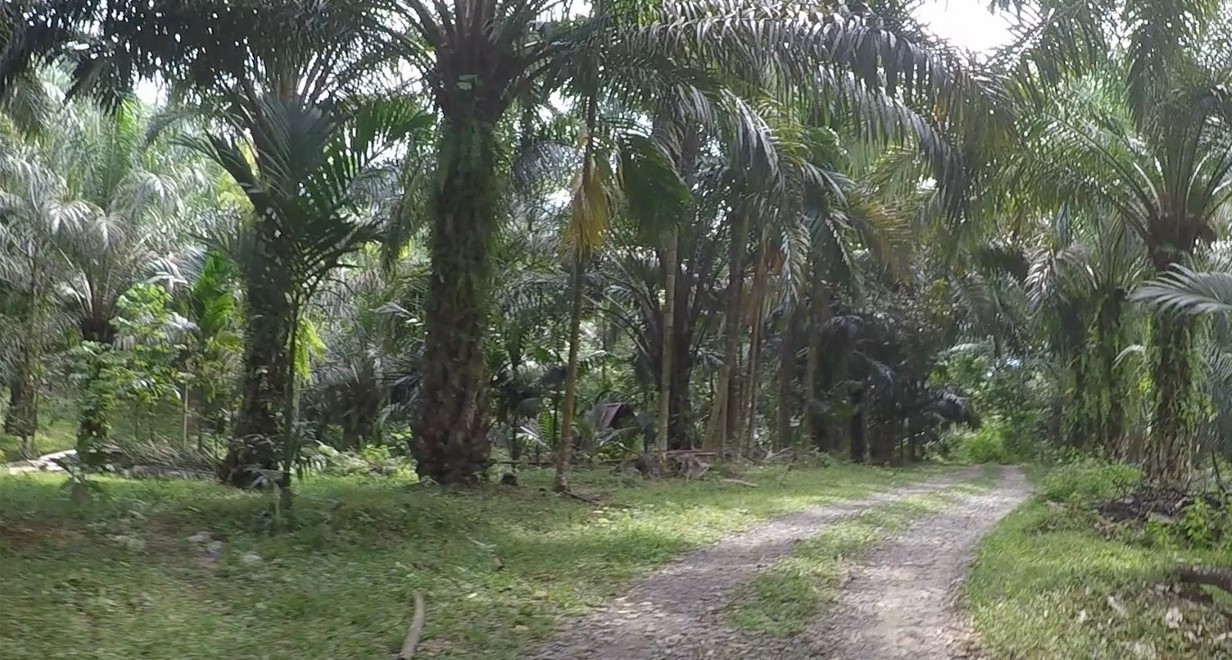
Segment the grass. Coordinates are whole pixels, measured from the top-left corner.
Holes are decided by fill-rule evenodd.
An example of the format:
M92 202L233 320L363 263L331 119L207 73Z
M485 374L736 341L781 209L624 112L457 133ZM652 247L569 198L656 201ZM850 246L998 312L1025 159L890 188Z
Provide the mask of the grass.
M872 550L890 536L906 529L923 516L939 513L965 495L986 489L994 484L1000 469L989 465L980 479L943 490L911 496L874 507L827 529L824 533L800 544L792 555L760 573L736 594L726 609L728 620L735 628L776 637L789 637L803 633L822 616L837 599L848 566L862 555Z
M74 448L76 444L76 425L74 421L69 419L59 419L42 425L35 435L35 448L36 454L41 455ZM0 462L10 462L22 460L20 438L6 434L0 434Z
M526 473L521 488L450 493L393 479L317 478L303 483L296 498L298 532L270 535L271 497L195 482L98 479L101 492L85 506L71 504L61 486L63 479L48 475L0 476L0 551L6 618L0 629L0 657L179 658L386 658L398 647L410 618L410 593L421 589L427 600L427 626L421 647L429 657L516 658L551 631L561 615L579 613L610 598L631 578L678 554L764 520L815 505L860 497L941 473L937 467L902 471L849 466L812 470L765 469L741 476L761 486L754 488L714 480L699 482L625 480L604 472L578 473L574 486L619 506L595 507L549 494L547 473ZM223 557L212 565L186 538L203 529L225 542Z
M1168 572L1183 561L1227 567L1229 558L1216 552L1179 551L1105 538L1095 531L1090 518L1035 500L1010 515L980 546L967 587L967 597L986 653L992 658L1032 659L1140 657L1144 658L1193 659L1232 658L1232 642L1227 638L1232 625L1216 607L1203 606L1177 596L1165 587Z

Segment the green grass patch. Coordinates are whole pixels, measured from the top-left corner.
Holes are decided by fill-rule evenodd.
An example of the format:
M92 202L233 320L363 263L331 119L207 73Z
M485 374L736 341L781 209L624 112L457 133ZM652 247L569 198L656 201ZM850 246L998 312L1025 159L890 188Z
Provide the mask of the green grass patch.
M991 658L1037 659L1117 657L1200 659L1232 657L1231 625L1217 607L1201 605L1178 596L1166 588L1168 572L1183 561L1227 567L1228 557L1215 552L1168 550L1104 538L1094 530L1089 517L1074 516L1070 508L1035 500L1013 513L980 545L966 593L981 637L981 645Z
M35 435L35 455L42 455L76 447L76 424L71 420L64 419L50 422L41 426L39 431ZM0 433L0 458L5 462L10 462L22 460L20 439L14 436Z
M0 476L0 553L6 618L0 629L0 657L183 658L387 658L399 645L411 615L410 595L420 589L427 601L427 624L422 645L425 655L458 658L517 658L552 630L561 615L581 613L613 596L633 577L685 551L771 518L811 506L860 497L943 473L936 467L907 470L839 466L808 470L764 469L743 476L758 488L718 481L645 483L600 472L579 472L574 487L611 505L591 506L548 493L549 472L523 473L523 486L451 493L393 478L315 478L302 483L295 502L299 531L270 535L271 497L198 482L98 479L101 493L80 508L69 501L60 476L40 475ZM224 542L220 559L210 560L188 538L201 530Z
M877 506L829 528L822 534L800 544L792 555L760 573L733 598L726 611L731 624L738 629L779 637L787 637L803 633L835 602L849 564L876 547L890 536L905 530L924 516L940 513L963 496L986 489L995 481L998 470L994 465L978 480L931 493L910 496L901 500Z

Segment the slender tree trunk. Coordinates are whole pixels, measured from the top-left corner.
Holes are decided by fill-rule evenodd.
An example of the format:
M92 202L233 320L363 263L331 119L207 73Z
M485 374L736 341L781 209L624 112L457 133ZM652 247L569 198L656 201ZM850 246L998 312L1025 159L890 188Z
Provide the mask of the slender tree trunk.
M723 452L734 445L733 440L736 433L735 421L738 417L729 413L737 409L738 402L738 388L733 386L733 381L738 373L740 352L739 337L741 325L741 295L743 287L744 255L748 232L749 214L739 209L729 244L728 281L726 306L722 326L723 360L719 371L711 427L708 431L705 445L708 449Z
M227 453L219 469L220 480L225 484L249 489L261 483L260 471L278 470L278 446L281 429L280 419L293 358L288 352L292 331L291 280L284 262L290 257L291 248L277 230L278 223L270 217L259 222L256 232L256 257L245 270L247 296L243 391L240 412Z
M792 391L795 383L798 327L801 309L798 304L789 311L784 312L781 319L781 343L780 364L778 376L777 409L775 439L776 448L786 448L795 445L792 429L792 419L795 409Z
M486 377L482 341L487 320L491 279L490 244L499 227L498 139L495 132L496 113L488 120L472 117L452 119L447 112L439 151L442 155L430 243L432 274L426 305L426 330L418 410L414 420L412 448L419 475L444 485L475 483L486 469L489 456Z
M742 408L746 415L744 426L741 430L742 440L740 451L743 456L749 456L752 450L757 422L757 413L760 382L759 373L765 312L765 300L767 288L769 251L768 236L763 232L760 243L751 296L753 315L750 343L750 356L745 379L746 385L745 389L746 397Z
M673 354L675 350L675 333L676 279L678 255L679 229L673 228L667 231L662 264L664 274L665 302L663 308L663 343L660 371L661 387L659 405L659 414L655 445L656 459L661 467L666 460L665 454L669 445L669 435L673 378Z
M39 383L37 358L34 354L36 337L28 336L17 339L20 343L19 356L11 377L9 406L4 421L4 432L21 439L21 449L26 458L33 458L36 452L35 443L38 421L37 399Z
M829 315L829 292L825 281L820 278L814 267L814 281L810 298L806 365L804 377L804 389L805 407L802 425L802 435L806 442L813 444L819 450L825 450L820 435L821 429L817 401L819 385L819 375L821 360L823 328Z
M556 447L554 488L555 492L567 492L569 488L568 476L573 442L572 440L576 403L580 337L580 329L583 311L584 293L583 272L583 258L575 254L572 266L572 294L568 354L566 370L561 437Z

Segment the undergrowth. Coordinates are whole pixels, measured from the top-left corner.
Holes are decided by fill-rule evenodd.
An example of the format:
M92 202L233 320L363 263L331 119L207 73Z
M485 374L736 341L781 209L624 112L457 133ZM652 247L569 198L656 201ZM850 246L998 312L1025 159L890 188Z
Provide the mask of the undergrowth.
M1200 498L1175 519L1155 515L1146 520L1115 522L1100 516L1099 506L1131 497L1140 487L1141 475L1137 468L1089 459L1055 467L1038 477L1038 498L1009 516L979 547L966 590L985 652L991 658L1029 659L1127 657L1182 659L1232 658L1232 602L1222 594L1175 582L1175 568L1186 565L1227 566L1232 553L1232 510L1209 506Z

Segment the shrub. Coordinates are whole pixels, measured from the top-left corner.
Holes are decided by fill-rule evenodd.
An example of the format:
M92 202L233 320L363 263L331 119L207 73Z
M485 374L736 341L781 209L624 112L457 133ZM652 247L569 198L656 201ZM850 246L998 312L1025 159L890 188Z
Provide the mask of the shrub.
M1092 505L1112 500L1134 488L1142 479L1142 473L1137 467L1096 458L1086 458L1078 461L1062 465L1049 472L1039 485L1039 495L1049 501L1087 505Z
M993 463L1014 463L1005 445L1003 424L999 419L990 418L977 430L964 429L952 431L945 443L949 453L961 462L974 464Z
M358 451L340 451L321 442L314 447L304 447L305 461L314 466L317 471L329 475L340 476L363 475L391 475L412 468L408 458L393 451L389 445L369 445Z

